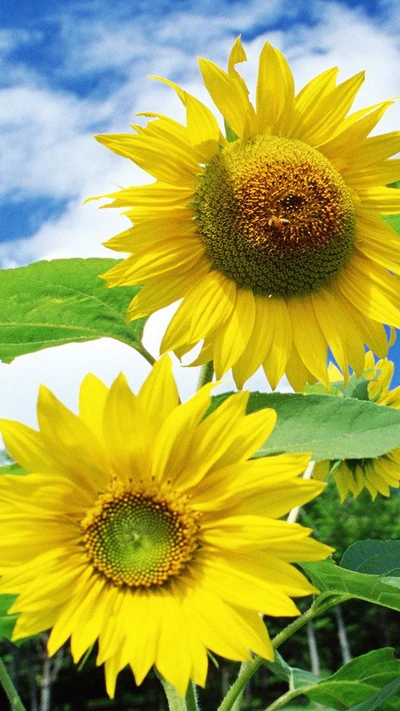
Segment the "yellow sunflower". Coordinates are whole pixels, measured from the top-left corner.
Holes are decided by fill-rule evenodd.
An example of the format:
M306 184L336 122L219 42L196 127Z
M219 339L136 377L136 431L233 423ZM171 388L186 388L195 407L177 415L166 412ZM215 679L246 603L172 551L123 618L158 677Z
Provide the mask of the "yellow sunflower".
M327 349L328 345L343 372L350 366L361 374L364 361L364 343L382 358L387 354L387 340L383 324L400 327L399 300L400 242L394 230L378 216L400 212L400 191L384 186L400 177L400 160L387 160L400 149L400 132L367 137L393 101L385 101L347 115L365 76L362 72L336 86L337 68L322 72L295 95L292 73L283 55L266 42L260 55L255 108L250 101L247 86L234 65L247 59L239 38L231 50L227 73L209 60L199 59L205 86L228 126L226 140L215 117L205 105L170 81L162 80L174 88L186 108L186 126L159 114L143 113L151 119L146 127L132 126L137 134L96 136L99 141L115 152L132 160L157 180L149 185L128 188L102 197L114 198L108 206L122 208L135 225L105 243L109 248L132 255L104 275L109 286L143 284L143 288L130 305L127 319L136 319L183 298L164 336L161 352L172 350L180 357L204 338L204 343L197 364L213 360L218 378L231 368L238 388L262 365L273 388L285 372L295 390L302 390L307 381L319 380L327 384Z
M356 498L365 487L374 501L378 493L386 496L390 496L390 488L399 488L400 482L400 448L396 448L384 455L373 459L344 460L332 467L332 462L319 462L314 465L314 476L318 479L327 479L331 470L342 501L351 493ZM373 401L380 405L393 407L400 410L400 386L390 391L389 389L394 369L393 363L384 358L375 363L372 352L368 352L365 356L365 378L370 381L367 387L369 400ZM329 365L329 375L332 382L339 382L343 376L335 366Z
M0 520L2 533L0 547L0 592L18 595L10 611L20 613L12 639L17 640L51 628L49 651L52 655L69 637L75 662L98 640L98 664L104 663L108 694L113 695L118 672L129 664L139 685L152 665L183 695L190 679L204 686L207 670L207 649L233 660L251 660L251 651L272 660L273 654L267 631L259 613L275 616L293 616L299 613L291 598L316 591L291 562L324 559L332 549L310 538L310 529L278 519L290 509L313 498L325 487L321 482L303 480L301 476L309 460L309 455L283 455L247 461L273 429L277 415L270 409L245 416L248 393L234 394L204 419L211 402L211 384L205 385L190 401L180 404L168 356L157 363L137 396L131 392L122 374L109 389L93 375L87 376L81 387L79 416L72 413L43 387L38 402L39 432L17 422L1 420L1 428L9 453L31 473L25 476L0 476Z

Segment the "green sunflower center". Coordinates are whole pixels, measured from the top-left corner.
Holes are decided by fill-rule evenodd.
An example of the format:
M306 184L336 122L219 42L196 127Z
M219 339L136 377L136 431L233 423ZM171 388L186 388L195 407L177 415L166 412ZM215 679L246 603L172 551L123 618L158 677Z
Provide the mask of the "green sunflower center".
M256 293L290 296L319 289L338 273L344 265L352 248L355 231L355 212L350 193L341 176L321 153L298 140L272 136L260 136L235 141L214 157L204 171L194 202L200 233L213 266L235 281L239 287L250 288Z
M179 575L190 560L198 546L197 537L198 527L195 517L185 505L168 502L165 498L155 495L125 491L101 495L93 508L82 523L84 532L83 543L95 569L101 573L116 586L126 585L133 588L161 586L173 577Z

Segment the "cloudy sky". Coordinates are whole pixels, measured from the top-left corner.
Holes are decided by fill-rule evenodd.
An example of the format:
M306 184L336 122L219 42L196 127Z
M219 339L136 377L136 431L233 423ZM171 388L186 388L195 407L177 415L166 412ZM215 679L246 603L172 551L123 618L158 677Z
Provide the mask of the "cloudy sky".
M113 155L93 140L94 133L125 132L138 111L158 111L183 120L183 112L172 90L146 77L153 74L168 77L209 103L199 78L197 56L205 56L224 66L235 36L241 33L249 60L243 71L250 85L254 84L258 53L266 38L285 52L294 72L297 88L324 69L336 65L340 67L342 80L364 68L368 74L355 108L400 95L400 9L396 0L343 1L317 0L237 0L91 0L55 2L51 0L2 0L0 27L0 133L0 265L6 269L39 260L75 256L117 256L101 246L101 242L125 228L125 218L112 211L99 211L96 203L83 204L85 197L115 190L119 186L149 182L144 173L124 159ZM0 364L0 415L34 423L38 382L47 384L69 405L75 407L80 380L90 370L109 382L123 369L136 390L150 367L126 346L110 340L62 347L19 358L10 365ZM146 328L146 344L155 356L167 315L156 314ZM185 396L194 391L196 378L194 372L175 365ZM399 128L400 106L392 107L380 125L380 132ZM266 389L264 379L257 374L250 382L252 388Z

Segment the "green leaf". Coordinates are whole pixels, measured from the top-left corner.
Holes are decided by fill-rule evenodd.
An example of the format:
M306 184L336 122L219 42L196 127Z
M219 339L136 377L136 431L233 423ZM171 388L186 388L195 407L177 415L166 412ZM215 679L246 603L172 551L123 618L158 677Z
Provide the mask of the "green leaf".
M251 393L248 405L248 412L252 412L265 408L274 408L278 413L277 426L271 435L255 456L260 457L280 453L311 452L314 461L374 458L382 455L395 448L400 446L400 411L393 408L379 406L372 402L322 394L274 394ZM214 410L230 393L213 397L212 409Z
M330 677L321 681L316 686L309 688L305 693L314 701L321 704L329 704L339 711L358 709L360 702L365 702L365 711L376 708L373 704L373 698L377 696L377 692L382 692L381 702L393 697L399 699L398 691L400 687L400 660L395 659L392 648L386 648L373 651L354 659L345 665ZM397 701L395 706L391 703L378 707L384 709L393 709L398 708Z
M373 539L371 540L358 541L350 546L344 553L340 563L340 566L346 569L363 573L377 575L386 575L388 574L400 576L400 540L394 540L382 541Z
M286 707L286 702L302 695L306 696L318 704L322 704L324 709L329 707L338 711L372 711L377 708L388 709L398 709L394 698L399 699L398 692L400 688L400 660L395 659L393 648L386 648L367 653L354 659L340 668L337 672L326 678L322 679L310 673L298 668L291 668L277 652L273 663L265 662L266 666L280 679L287 681L290 690L281 698L281 704L278 699L272 706L275 708ZM393 697L392 701L384 703ZM378 701L382 706L377 706Z
M400 589L386 580L384 576L366 574L345 569L337 565L330 559L322 562L312 563L302 563L301 566L310 578L313 584L319 589L320 595L316 601L332 596L337 597L338 602L353 598L360 599L392 609L400 611Z
M375 711L384 708L383 703L395 694L398 700L399 696L396 692L400 689L400 678L398 678L383 687L378 692L368 699L352 707L348 711ZM397 710L399 705L396 704L393 708Z
M116 264L118 260L89 258L91 259L68 259L38 262L25 267L0 271L0 360L7 363L19 356L46 348L74 342L83 342L105 337L109 337L122 341L145 355L145 350L140 342L146 318L126 324L125 317L129 303L140 287L120 287L110 290L99 276Z
M11 639L12 634L18 615L14 614L8 615L7 612L17 597L14 595L0 595L0 637Z
M294 667L290 667L277 650L275 650L274 662L264 661L263 663L278 679L287 681L290 689L299 688L319 683L320 678L310 672Z

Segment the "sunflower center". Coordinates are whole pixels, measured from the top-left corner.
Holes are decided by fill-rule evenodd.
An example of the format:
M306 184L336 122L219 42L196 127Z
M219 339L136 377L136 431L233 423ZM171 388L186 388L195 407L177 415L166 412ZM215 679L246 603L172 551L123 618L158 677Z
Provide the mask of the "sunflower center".
M326 158L316 150L298 140L272 136L260 136L233 142L213 159L205 169L194 202L200 233L213 266L235 281L239 287L251 288L256 293L290 296L319 289L342 269L352 248L355 231L355 211L350 192L340 175Z
M82 523L84 545L95 569L101 573L115 585L135 588L161 586L174 577L180 574L191 559L198 546L196 517L184 503L177 501L169 501L166 497L151 493L139 493L125 490L101 495Z

